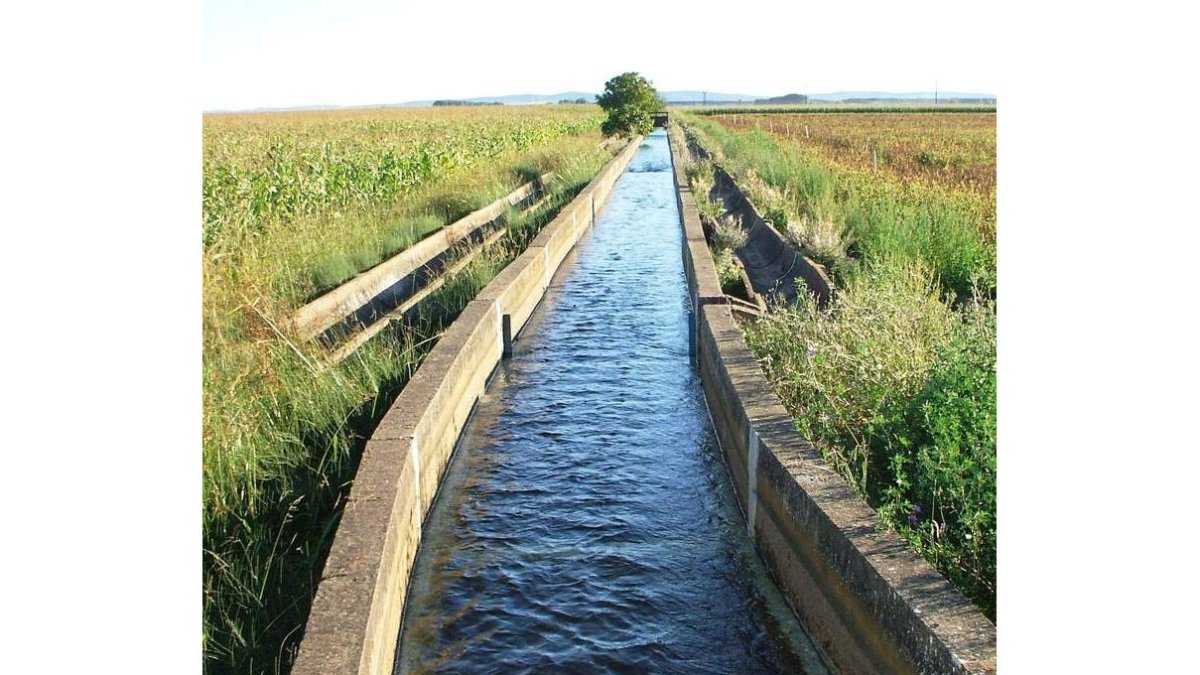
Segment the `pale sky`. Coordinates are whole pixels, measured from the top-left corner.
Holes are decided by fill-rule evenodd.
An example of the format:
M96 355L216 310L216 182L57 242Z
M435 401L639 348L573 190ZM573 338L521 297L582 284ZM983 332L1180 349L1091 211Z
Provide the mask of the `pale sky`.
M950 1L766 2L762 0L732 0L724 3L608 0L588 4L541 0L511 2L380 0L207 0L204 4L204 108L208 110L329 104L351 105L525 93L549 94L569 90L600 92L606 79L631 69L640 72L662 90L692 89L758 95L846 90L923 91L960 91L999 94L999 44L993 4Z

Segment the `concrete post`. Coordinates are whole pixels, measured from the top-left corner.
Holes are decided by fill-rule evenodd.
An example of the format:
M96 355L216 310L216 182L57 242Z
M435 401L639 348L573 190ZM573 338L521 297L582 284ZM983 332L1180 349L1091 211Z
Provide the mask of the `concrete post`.
M504 358L510 358L512 355L512 345L513 341L511 321L511 314L502 314L502 337L503 343L502 354Z
M698 303L698 293L694 288L691 292L691 306L689 316L689 354L693 359L693 363L699 364L698 346L700 323L700 309Z
M748 441L747 468L746 472L747 478L747 506L746 510L747 516L747 531L751 542L756 542L755 524L758 496L757 475L759 456L759 436L754 430L752 422L747 418Z

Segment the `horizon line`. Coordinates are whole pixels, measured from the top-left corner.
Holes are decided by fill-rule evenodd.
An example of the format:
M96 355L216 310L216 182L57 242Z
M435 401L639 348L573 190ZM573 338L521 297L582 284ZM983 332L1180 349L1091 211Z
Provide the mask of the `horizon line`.
M221 114L271 112L287 112L311 110L343 110L398 107L429 107L435 101L475 101L528 96L533 97L551 97L569 93L598 94L577 90L565 90L548 94L528 93L476 96L461 98L422 98L396 102L353 104L324 104L318 103L275 106L262 106L251 108L225 108L203 109L201 114ZM837 90L808 94L793 92L771 96L736 94L700 89L672 89L659 92L665 94L684 92L698 92L720 96L732 96L745 97L727 103L747 102L796 94L813 98L832 95L865 94L882 94L900 97L906 96L911 97L926 95L930 97L997 99L995 94L979 92L951 91L896 91L874 90ZM543 102L513 105L546 105L554 102ZM873 96L872 98L887 98L887 96Z

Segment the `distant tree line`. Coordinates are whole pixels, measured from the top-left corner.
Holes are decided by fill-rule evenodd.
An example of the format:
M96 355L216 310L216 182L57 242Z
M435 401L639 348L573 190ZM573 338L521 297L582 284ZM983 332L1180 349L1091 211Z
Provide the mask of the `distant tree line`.
M907 99L895 98L847 98L839 102L846 104L875 104L879 103L890 104L903 104L907 103L916 104L934 104L935 99L929 98L917 99L911 98ZM961 104L984 105L996 105L996 98L954 98L940 97L935 101L939 104ZM838 103L833 100L829 103Z
M859 98L833 99L815 99L799 94L789 94L783 96L752 100L686 101L678 100L667 102L671 106L701 106L710 108L721 107L729 108L732 114L734 108L744 108L750 105L781 105L830 106L849 106L856 105L865 108L874 105L888 105L896 107L922 105L927 107L949 105L995 107L997 99L992 97L969 98L944 97L932 98Z
M581 97L574 99L562 99L558 101L558 104L584 104L591 103L585 98Z
M503 102L476 102L461 100L437 100L432 103L433 107L446 106L478 106L503 105Z
M808 102L808 96L794 93L790 94L762 99L758 99L754 101L757 104L804 104Z
M735 100L722 100L716 101L696 100L692 101L682 100L673 100L663 102L668 106L678 106L682 107L691 106L709 107L718 106L744 106L754 104L754 101L747 99L739 99Z
M935 106L926 104L847 104L831 101L812 100L810 104L802 107L788 106L764 106L710 105L695 112L703 116L745 114L799 114L862 113L866 112L885 113L996 113L996 106L985 104L965 104L939 105Z

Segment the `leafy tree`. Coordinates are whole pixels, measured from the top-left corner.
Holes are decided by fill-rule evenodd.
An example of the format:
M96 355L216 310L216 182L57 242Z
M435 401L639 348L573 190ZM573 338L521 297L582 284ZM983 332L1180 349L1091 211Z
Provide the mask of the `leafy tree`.
M627 72L606 81L604 93L597 98L597 102L609 115L600 128L606 136L618 135L631 136L650 133L653 129L653 114L666 106L650 82L636 72Z

